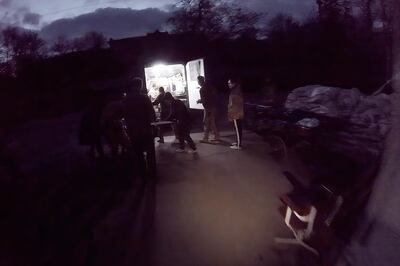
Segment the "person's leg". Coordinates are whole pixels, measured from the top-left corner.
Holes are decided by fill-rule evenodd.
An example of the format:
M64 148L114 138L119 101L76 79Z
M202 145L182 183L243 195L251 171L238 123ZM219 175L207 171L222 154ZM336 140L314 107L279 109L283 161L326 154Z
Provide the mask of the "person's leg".
M211 130L210 119L211 112L210 111L205 109L204 112L203 125L204 123L204 134L203 141L208 141L209 137L209 134Z
M243 130L243 121L242 119L238 119L237 121L239 134L239 138L240 144L239 146L242 146L242 142Z
M132 145L130 153L134 162L133 163L135 167L135 171L141 178L145 178L146 174L146 161L144 155L144 149L143 144L141 141L137 140Z
M198 150L197 149L195 144L193 140L190 135L190 133L188 133L185 138L190 148L194 151Z
M219 140L220 138L219 132L216 125L216 109L213 109L210 113L210 126L212 131L213 131L215 138L215 140Z
M111 151L111 155L114 157L118 156L120 154L119 151L119 146L123 144L121 140L122 139L120 130L119 129L115 127L115 125L109 122L108 122L105 128L106 128L105 133L107 143Z
M159 141L157 142L161 143L164 143L164 138L163 133L164 135L164 129L162 125L158 127L158 133Z
M155 178L157 173L156 162L156 157L155 150L154 139L151 137L146 140L146 151L147 171L147 175L151 178Z
M235 119L233 120L235 129L236 137L236 142L237 140L236 144L235 144L231 146L241 147L242 145L241 140L242 134L242 130L241 121L237 119Z
M189 146L193 151L196 151L197 149L195 144L193 140L190 135L190 132L191 128L190 124L186 124L188 125L184 125L183 130L184 139L185 139Z
M182 124L178 124L177 127L176 126L179 142L179 144L180 150L184 150L185 148L185 134L184 129Z
M175 138L174 142L176 143L179 142L179 135L177 123L176 125L175 123L171 125L172 127L173 133L174 131Z

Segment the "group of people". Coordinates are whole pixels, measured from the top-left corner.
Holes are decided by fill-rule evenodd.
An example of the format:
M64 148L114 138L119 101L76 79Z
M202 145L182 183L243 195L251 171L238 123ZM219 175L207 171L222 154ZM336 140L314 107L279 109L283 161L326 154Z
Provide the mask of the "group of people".
M129 82L122 96L119 100L107 104L98 96L94 96L87 111L83 116L81 124L79 137L81 145L88 145L90 148L90 152L93 157L103 157L104 153L100 137L104 136L110 146L113 155L128 154L133 160L135 168L139 175L143 177L156 175L156 167L153 131L151 124L156 118L155 112L152 103L143 90L143 81L139 78L133 78Z
M165 121L176 120L177 124L177 129L176 136L179 138L180 148L176 151L183 152L185 148L185 141L187 142L192 152L196 152L196 147L190 136L191 121L189 111L182 101L175 99L169 92L165 92L164 88L160 87L158 96L152 105L159 105L161 110L160 113L160 119ZM200 100L196 103L201 103L204 108L204 117L203 121L204 125L204 136L200 143L220 143L221 141L219 131L216 124L218 105L217 93L214 87L207 83L203 76L198 76L198 83L200 87ZM244 114L242 90L239 79L231 78L228 82L228 87L230 88L230 92L228 108L228 119L233 122L236 135L236 142L232 143L231 148L238 150L242 148L242 122ZM163 136L161 131L159 142L163 143L164 141ZM210 140L210 133L214 133L214 138Z
M186 106L181 100L174 98L170 92L165 92L165 88L161 87L159 89L159 94L153 102L154 106L160 105L160 121L175 121L174 132L175 132L175 136L179 143L179 149L177 149L177 152L185 152L185 141L190 148L189 153L196 153L197 151L196 145L190 135L191 126L191 115L189 110ZM165 131L161 125L158 129L159 143L164 143L163 131Z
M143 81L139 78L132 78L121 99L103 106L98 100L94 100L94 104L84 116L82 121L80 135L81 144L88 144L91 148L93 155L103 156L104 152L101 143L101 132L103 131L111 147L112 153L117 154L124 151L133 157L141 176L156 176L155 148L154 144L155 128L152 123L156 121L156 116L153 105L160 105L160 121L174 121L174 129L176 137L179 142L179 148L176 152L185 152L185 146L189 145L188 153L197 153L196 145L190 135L192 124L192 119L189 108L181 100L174 98L170 92L165 92L163 88L159 89L159 96L152 103L143 88ZM217 143L221 141L216 124L217 102L217 95L215 89L206 82L204 77L199 76L198 80L200 87L200 101L204 107L204 136L201 142L206 143L212 142ZM239 80L232 78L228 82L230 92L228 110L228 118L233 122L237 141L230 146L234 149L242 149L242 134L243 102L242 92ZM163 134L159 131L160 143L164 143ZM214 139L209 139L210 132L214 132Z
M218 129L216 125L217 107L218 102L216 96L215 88L206 82L203 76L198 76L198 82L200 86L200 99L197 103L202 103L204 108L204 136L201 142L206 143L212 142L213 143L218 143L221 141ZM230 78L228 81L228 86L230 90L228 109L228 119L233 122L236 135L236 142L232 143L230 148L240 150L242 147L242 122L244 115L243 98L241 86L239 79L235 78ZM214 139L208 139L211 131L214 133Z

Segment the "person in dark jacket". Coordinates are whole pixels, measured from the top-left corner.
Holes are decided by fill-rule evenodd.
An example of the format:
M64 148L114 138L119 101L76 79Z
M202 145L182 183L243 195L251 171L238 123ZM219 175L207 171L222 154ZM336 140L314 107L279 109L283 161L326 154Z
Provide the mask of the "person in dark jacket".
M168 104L165 100L165 91L163 87L160 87L159 90L159 94L155 100L153 101L153 105L157 106L158 104L160 107L160 118L161 120L165 120L168 116L170 112L170 109Z
M155 177L156 173L156 168L155 151L153 131L151 123L155 121L155 114L153 106L149 98L141 93L143 89L143 81L139 78L133 78L127 91L127 95L123 102L122 106L123 110L122 111L125 123L126 123L127 131L131 144L132 152L136 163L138 164L140 173L142 177L148 176Z
M122 126L123 126L122 122L123 116L122 109L123 101L126 96L123 96L119 99L111 102L104 107L102 114L101 121L104 134L109 146L110 146L112 155L116 157L126 152L128 147L130 146L130 141L127 135Z
M182 101L173 97L171 93L167 92L165 96L166 101L170 104L171 108L171 113L168 118L168 120L176 120L176 127L180 145L180 149L177 150L177 152L185 152L185 140L191 149L189 152L192 153L196 153L197 149L195 144L190 135L191 125L191 118L190 111Z
M165 100L165 91L163 87L160 87L159 90L159 94L157 98L153 101L153 105L157 106L158 104L160 107L160 119L161 121L165 121L168 116L170 112L170 109L168 104ZM163 138L164 128L161 126L160 125L158 132L157 131L159 138L158 142L160 143L164 143L164 136Z
M208 143L209 141L209 136L211 130L214 134L213 142L219 142L220 140L219 132L216 125L216 101L217 103L216 96L216 92L214 88L208 84L203 76L198 76L198 82L200 86L200 95L201 99L197 102L203 104L204 110L204 117L203 121L204 125L204 138L199 142Z
M84 113L82 118L79 130L79 141L81 145L85 145L89 146L89 152L90 156L94 158L99 157L103 157L104 153L103 147L101 141L102 134L101 119L102 111L104 107L104 100L99 92L92 92L92 95L90 96L89 103L88 107Z

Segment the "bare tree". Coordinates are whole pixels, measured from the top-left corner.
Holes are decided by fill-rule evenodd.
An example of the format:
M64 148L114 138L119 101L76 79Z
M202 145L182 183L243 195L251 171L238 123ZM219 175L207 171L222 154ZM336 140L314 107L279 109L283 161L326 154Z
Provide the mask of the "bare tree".
M320 20L339 20L343 18L347 18L351 17L352 13L352 7L353 5L351 0L316 0L316 3L318 7L318 15Z
M225 8L223 14L225 14L227 28L227 32L228 32L230 36L234 38L242 36L251 36L256 37L258 30L256 25L260 18L260 14L255 12L249 12L243 11L240 7L234 6L230 8Z
M14 27L8 27L1 32L2 38L2 46L4 47L7 59L10 60L16 57L38 57L43 55L43 49L45 46L45 42L40 38L36 32L24 30Z
M364 24L365 28L372 32L374 27L374 23L377 22L382 25L382 31L390 32L391 30L393 18L393 11L394 13L393 7L392 0L348 0L352 5L359 9L360 13L359 15L363 24Z
M82 37L79 37L72 40L71 41L71 51L73 51L74 52L87 50L87 47Z
M377 0L379 1L377 7L378 5L378 17L379 19L382 23L384 31L392 31L394 15L394 6L391 4L392 0Z
M370 31L372 30L374 21L372 7L374 0L361 0L360 2L360 6L362 13L363 18L366 28Z
M44 50L45 48L45 41L39 37L39 36L36 32L28 31L27 31L22 34L18 48L17 52L17 56L27 56L37 58L43 56L45 52Z
M8 67L2 69L7 69L8 74L15 74L17 67L18 61L30 59L29 60L41 58L45 55L45 42L39 36L36 32L25 30L20 28L12 27L8 27L1 31L1 38L2 54L3 60Z
M398 160L400 157L400 96L400 3L396 0L391 0L390 5L392 6L393 22L393 43L392 47L393 51L393 56L392 85L394 92L392 96L392 128L387 139L385 153L383 160L383 166L379 175L381 182L385 182L388 180L395 178L399 180L399 173L397 168ZM379 184L389 189L384 183L377 183ZM382 193L380 197L386 197ZM374 205L375 209L380 206ZM373 210L378 212L378 209Z
M51 48L51 51L57 54L64 54L70 52L72 49L72 45L70 41L64 36L58 36L57 40L56 41Z
M218 15L221 3L220 1L204 0L181 0L176 4L177 10L169 20L169 22L173 27L175 32L187 32L199 34L210 35L216 35L222 33L222 17Z
M18 28L14 27L9 27L4 29L1 33L1 44L3 49L4 59L6 62L11 60L13 55L14 55L16 49L17 41L19 33Z
M266 30L266 35L269 36L282 33L287 33L295 29L299 28L299 22L298 22L291 16L286 14L280 13L273 17L269 22L268 28Z
M72 40L71 46L71 50L74 51L94 50L106 48L107 44L107 40L105 36L103 34L96 32L88 32L83 36Z
M169 20L175 32L181 33L184 32L199 34L212 38L225 37L232 38L236 38L246 34L255 34L257 30L256 26L255 26L259 19L259 15L258 13L246 11L236 5L219 0L181 0L176 5L177 9Z
M397 247L400 245L399 237L396 237L400 229L399 224L400 216L398 210L400 202L400 198L398 194L400 185L400 173L398 170L398 163L400 159L400 2L396 0L384 1L390 8L390 15L393 19L392 23L393 35L393 77L392 86L395 92L391 95L392 107L392 117L391 121L392 127L386 140L386 144L380 171L374 186L374 190L357 234L344 254L343 259L348 265L378 265L382 265L383 260L385 265L398 265L399 259L399 255Z
M101 33L97 32L88 32L83 38L84 40L87 44L90 50L91 49L102 49L106 47L107 45L107 40L105 36Z
M381 48L385 50L386 58L386 73L388 73L387 79L391 79L391 70L393 66L392 48L393 42L392 43L394 31L393 29L394 25L394 16L395 12L394 7L393 0L373 0L371 4L371 10L372 26L376 22L381 25L380 29L379 29L384 39L384 46ZM369 7L368 6L363 9L368 8ZM360 0L363 1L368 1L366 0Z

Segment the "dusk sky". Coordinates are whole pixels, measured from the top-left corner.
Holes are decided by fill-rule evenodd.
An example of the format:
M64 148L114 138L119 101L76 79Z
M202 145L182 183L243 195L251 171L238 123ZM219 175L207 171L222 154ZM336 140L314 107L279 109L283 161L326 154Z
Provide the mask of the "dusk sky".
M118 38L134 35L140 35L145 33L162 27L169 15L168 11L171 6L178 1L174 0L58 0L0 0L0 26L9 25L15 25L42 31L43 36L50 39L60 34L70 37L75 37L87 31L93 30L102 32L109 37ZM314 4L315 0L248 0L237 2L250 9L266 13L270 16L280 12L288 13L299 19L306 17L314 10ZM135 29L132 29L132 25L136 25ZM226 0L229 1L238 1L236 0Z

